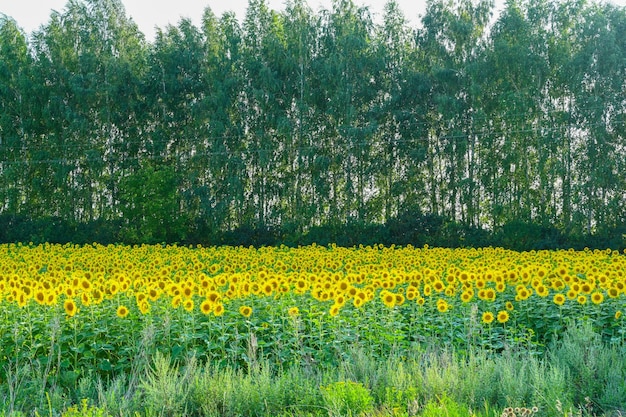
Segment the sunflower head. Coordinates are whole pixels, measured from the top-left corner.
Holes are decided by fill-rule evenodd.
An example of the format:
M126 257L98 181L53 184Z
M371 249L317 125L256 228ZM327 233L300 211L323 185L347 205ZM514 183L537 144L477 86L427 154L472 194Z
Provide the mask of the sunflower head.
M558 293L554 295L553 300L554 304L561 306L565 303L565 299L566 299L564 295L560 293Z
M482 313L482 322L486 324L491 324L494 320L494 316L492 312L488 311Z
M597 305L602 303L604 299L604 296L602 292L596 291L592 293L591 297L591 301L595 304Z
M250 317L253 311L251 307L249 306L244 305L239 308L239 311L241 315L247 318Z
M123 305L120 305L117 309L116 313L118 317L123 318L127 317L129 313L129 311L127 307Z
M64 301L64 308L65 312L68 317L72 317L76 314L78 310L76 305L73 299L69 298Z
M500 323L506 323L509 319L509 315L508 311L504 310L500 311L499 311L497 315L497 321Z

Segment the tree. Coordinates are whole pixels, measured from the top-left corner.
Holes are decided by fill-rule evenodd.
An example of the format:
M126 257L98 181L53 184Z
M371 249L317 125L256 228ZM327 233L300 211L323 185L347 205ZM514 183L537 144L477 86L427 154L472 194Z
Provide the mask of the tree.
M0 181L3 185L0 189L0 214L16 214L23 211L22 205L28 195L28 178L23 175L28 166L25 156L28 139L33 133L36 121L31 116L33 95L29 94L34 90L34 86L30 80L32 73L32 61L27 41L23 32L12 19L0 14Z
M423 70L429 79L431 85L429 97L430 106L427 110L427 139L428 143L426 163L429 180L426 185L430 195L429 212L457 219L474 226L481 226L480 189L477 178L479 145L478 138L483 120L476 99L481 87L480 82L472 71L476 64L476 60L484 47L487 26L493 5L493 1L481 1L475 4L468 0L439 2L428 1L426 13L422 19L423 28L418 32L418 44L422 51L420 56Z

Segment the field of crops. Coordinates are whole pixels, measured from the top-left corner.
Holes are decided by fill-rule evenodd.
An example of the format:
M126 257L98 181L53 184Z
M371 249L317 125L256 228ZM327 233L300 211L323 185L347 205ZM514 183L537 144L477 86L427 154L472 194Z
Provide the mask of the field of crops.
M246 370L263 360L279 366L338 364L349 350L361 345L376 358L402 354L420 345L454 346L459 352L478 346L495 353L520 346L538 353L573 322L589 321L608 344L625 339L626 325L622 313L626 308L626 256L614 251L541 251L520 253L497 248L457 249L398 247L273 247L255 248L233 247L126 246L18 245L0 245L0 384L12 378L22 363L34 364L48 377L55 377L66 385L76 384L84 375L98 375L106 379L132 371L148 352L159 352L183 363L190 358L218 366Z

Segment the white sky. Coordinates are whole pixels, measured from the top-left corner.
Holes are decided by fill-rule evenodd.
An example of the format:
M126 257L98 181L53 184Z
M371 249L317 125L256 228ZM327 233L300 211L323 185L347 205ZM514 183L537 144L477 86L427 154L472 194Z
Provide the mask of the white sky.
M190 18L195 25L199 26L202 14L206 6L210 6L214 13L219 17L226 11L234 11L240 20L244 17L247 6L249 0L122 0L125 6L127 15L132 17L148 40L153 40L156 26L163 28L168 24L175 24L183 17ZM0 0L0 12L15 19L18 25L29 34L47 22L52 10L62 12L68 0ZM411 24L415 26L419 21L418 16L424 13L426 0L396 0ZM379 19L382 15L384 5L388 0L355 0L356 4L369 6L375 20ZM332 0L308 0L309 5L315 12L322 8L331 8ZM283 10L284 6L284 0L266 0L270 9ZM626 7L626 0L609 0L615 4ZM503 4L505 0L496 0L496 4Z

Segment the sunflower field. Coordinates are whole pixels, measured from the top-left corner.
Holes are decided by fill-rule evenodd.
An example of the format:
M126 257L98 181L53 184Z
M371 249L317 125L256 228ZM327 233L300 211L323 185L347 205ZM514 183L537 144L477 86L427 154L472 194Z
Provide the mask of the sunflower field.
M15 362L29 361L71 383L86 373L108 377L131 371L145 354L147 346L180 361L192 356L217 365L246 369L262 358L280 366L304 363L334 365L351 346L364 346L374 355L383 357L404 352L419 344L453 345L460 352L475 345L496 352L522 345L538 352L572 323L587 319L608 343L625 339L626 326L622 313L626 307L626 257L616 251L556 251L516 252L498 248L458 249L371 246L346 248L334 246L280 247L209 247L89 245L7 245L0 246L0 348L0 381L7 379Z

